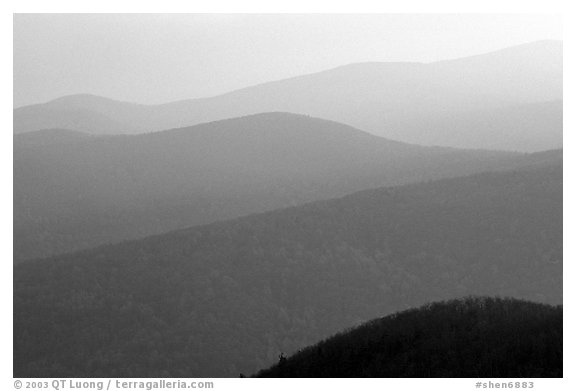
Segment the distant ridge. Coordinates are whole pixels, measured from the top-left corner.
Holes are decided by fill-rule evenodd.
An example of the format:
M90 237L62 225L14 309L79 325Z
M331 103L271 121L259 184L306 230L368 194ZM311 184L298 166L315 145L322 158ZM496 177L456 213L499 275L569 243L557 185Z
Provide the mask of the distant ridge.
M92 137L66 130L47 130L14 136L14 252L16 260L45 256L159 233L171 230L342 195L368 188L415 182L500 168L514 161L520 155L511 153L421 147L381 138L337 122L288 113L264 113L147 134Z
M546 41L522 45L471 57L425 64L417 63L368 63L352 64L325 71L252 86L209 98L185 100L157 105L141 105L116 101L87 95L64 97L44 104L22 107L14 110L14 132L19 133L46 128L68 128L96 134L127 133L139 133L183 127L222 119L275 111L299 113L341 122L387 138L418 144L505 150L535 151L562 147L561 111L556 110L552 122L548 123L550 111L532 108L532 121L523 121L514 114L515 107L562 101L562 42ZM496 131L489 126L487 132L475 125L479 116L490 118L493 110L506 125ZM473 136L474 143L463 143L467 136ZM505 113L510 107L512 114Z

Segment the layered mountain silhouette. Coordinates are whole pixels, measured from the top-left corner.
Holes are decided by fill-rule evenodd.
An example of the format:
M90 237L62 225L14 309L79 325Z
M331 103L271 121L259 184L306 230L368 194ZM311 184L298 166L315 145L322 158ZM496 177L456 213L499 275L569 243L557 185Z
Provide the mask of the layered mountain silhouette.
M561 105L562 95L562 41L540 41L467 58L431 63L367 63L353 64L326 71L254 86L209 98L180 101L161 105L140 105L115 101L90 95L69 96L43 104L14 109L14 132L19 133L49 128L62 128L97 134L150 132L259 113L277 111L299 113L341 122L387 138L419 144L474 148L507 149L535 151L562 147ZM530 120L523 117L522 112L528 112Z
M562 151L517 156L514 169L408 185L367 190L340 198L283 209L55 257L16 264L14 268L14 377L201 377L249 375L275 364L281 351L289 355L338 332L382 316L431 302L473 295L507 296L557 305L562 303ZM398 342L386 354L415 364L403 372L391 362L388 370L399 374L422 373L421 362L412 361L416 349L429 352L451 332L458 338L445 342L459 344L484 332L488 346L501 348L459 375L485 374L494 354L521 354L525 358L512 364L514 369L526 362L532 376L561 375L548 369L557 367L559 311L526 304L498 304L464 306L460 317L458 304L389 317L325 344L334 350L335 364L347 359L346 352L338 353L341 344L358 339L367 343L390 329L390 340ZM115 163L98 173L119 173L139 167L117 164L118 155L80 146L88 136L79 136L57 151L75 151L85 160L64 159L58 169L83 169L94 157ZM385 376L389 372L370 372L380 359L373 351L364 351L367 374ZM486 350L477 342L463 352L451 350L450 362ZM366 137L375 149L363 149L379 155L374 136L346 132L349 146ZM145 136L137 148L115 143L121 153L146 156ZM424 325L438 327L440 335L416 334ZM543 352L554 361L543 364L533 357ZM361 376L352 363L345 368L349 376ZM516 339L526 336L538 345L522 342L522 353ZM149 178L168 180L147 167ZM178 150L169 149L171 162L178 162ZM292 165L307 164L305 158L289 159ZM214 150L205 147L195 153L211 156ZM201 132L177 131L197 138ZM169 136L169 132L148 136L160 139ZM442 313L457 316L449 321L438 315ZM206 134L221 137L211 126ZM442 363L436 363L437 375L442 375ZM248 140L246 128L238 142ZM242 162L241 168L251 167L252 162ZM314 156L329 158L315 149ZM284 165L281 152L273 152ZM288 362L298 366L299 356ZM100 178L84 175L95 182Z
M344 332L303 350L288 359L283 358L276 366L258 373L259 377L452 377L515 378L562 377L562 325L563 315L561 306L551 306L512 299L474 297L461 300L428 304L424 307L409 310L371 321L352 330Z
M510 153L423 147L387 140L335 122L286 113L267 113L143 135L95 136L63 129L38 131L14 136L14 254L16 260L45 256L164 232L171 230L342 195L365 189L455 176L504 167L517 161L522 155Z

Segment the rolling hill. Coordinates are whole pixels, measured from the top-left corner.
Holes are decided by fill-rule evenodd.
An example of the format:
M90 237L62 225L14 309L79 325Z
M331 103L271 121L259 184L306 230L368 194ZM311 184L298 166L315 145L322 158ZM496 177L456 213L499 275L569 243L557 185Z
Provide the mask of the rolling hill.
M49 128L63 128L97 134L150 132L259 113L280 111L304 114L344 123L387 138L418 144L474 148L513 149L532 151L561 148L561 111L555 107L552 121L547 121L551 113L549 105L561 106L562 94L562 41L540 41L467 58L431 63L368 63L352 64L321 72L249 87L214 97L174 102L160 105L141 105L116 101L89 95L68 96L43 104L14 109L14 132L19 133ZM518 115L519 111L530 111L538 126ZM487 130L477 124L478 118L489 124ZM494 116L502 120L491 123Z
M304 350L268 369L258 373L257 377L334 377L452 377L516 378L562 377L563 317L561 306L552 306L517 300L480 297L428 304L420 308L408 310L371 321L349 331L341 333Z
M401 186L367 190L336 199L311 203L55 257L24 262L14 266L14 377L220 377L254 373L277 362L280 352L290 354L341 331L378 317L435 301L474 295L506 296L556 305L562 302L562 151L553 151L519 157L515 169ZM514 305L509 310L516 315L519 307Z
M415 146L380 138L339 123L286 113L266 113L178 129L140 135L95 136L62 129L47 130L16 135L14 139L14 248L15 260L46 256L149 235L321 199L326 199L369 188L401 184L461 175L503 167L519 158L519 154Z

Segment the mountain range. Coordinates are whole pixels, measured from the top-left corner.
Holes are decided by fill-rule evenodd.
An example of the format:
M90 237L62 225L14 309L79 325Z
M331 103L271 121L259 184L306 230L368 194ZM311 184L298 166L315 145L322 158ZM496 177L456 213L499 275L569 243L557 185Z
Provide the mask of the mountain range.
M436 301L475 295L515 297L555 305L562 304L562 150L518 156L508 170L363 191L339 198L282 209L44 259L25 261L14 266L14 377L58 377L215 377L254 373L277 362L279 353L291 354L343 330L392 313Z
M317 200L337 197L364 189L423 181L507 167L525 155L515 153L419 146L388 140L336 122L287 113L266 113L189 127L139 135L96 136L63 129L44 130L14 136L14 256L16 261L52 255L216 221Z
M43 104L15 108L13 132L13 331L14 377L55 378L78 377L346 377L562 377L563 221L563 144L562 41L539 41L466 58L427 63L360 63L248 87L217 96L152 105L123 102L87 94L65 96Z
M387 138L416 144L488 149L515 150L530 152L562 147L562 41L539 41L472 57L431 63L358 63L308 75L256 85L213 97L180 101L158 105L144 105L116 101L92 95L77 95L64 97L42 104L21 107L14 110L14 133L20 133L50 128L68 129L95 134L141 133L182 127L229 118L276 111L298 113L340 122Z

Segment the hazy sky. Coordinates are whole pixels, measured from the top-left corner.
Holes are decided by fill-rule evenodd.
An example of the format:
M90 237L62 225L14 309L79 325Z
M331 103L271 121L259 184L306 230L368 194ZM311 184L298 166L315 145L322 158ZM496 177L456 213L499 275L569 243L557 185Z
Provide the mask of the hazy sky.
M320 15L178 14L22 14L14 16L14 106L47 101L65 95L80 93L89 93L116 99L141 103L162 103L182 99L210 96L251 85L331 68L349 63L371 61L412 61L427 62L476 54L522 43L545 39L562 39L561 17L552 15L490 15L486 14L448 15L437 14L419 15Z

